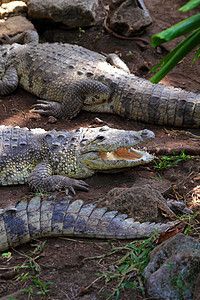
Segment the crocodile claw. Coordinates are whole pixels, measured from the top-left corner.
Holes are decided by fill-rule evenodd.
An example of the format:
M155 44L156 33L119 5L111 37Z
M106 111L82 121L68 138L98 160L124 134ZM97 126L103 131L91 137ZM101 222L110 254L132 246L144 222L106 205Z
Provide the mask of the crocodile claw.
M57 102L45 100L37 100L37 103L31 106L31 111L34 113L38 113L42 115L46 115L48 116L53 115L55 117L59 116L61 108L61 104Z
M74 195L76 195L75 189L86 191L88 191L88 184L81 180L72 179L69 181L71 181L70 183L65 190L67 195L68 195L69 191Z
M188 214L192 215L193 213L193 211L186 207L185 203L171 200L168 200L167 203L171 210L172 209L176 214L180 213L178 214Z
M11 44L11 39L7 34L3 34L3 38L0 39L0 44Z

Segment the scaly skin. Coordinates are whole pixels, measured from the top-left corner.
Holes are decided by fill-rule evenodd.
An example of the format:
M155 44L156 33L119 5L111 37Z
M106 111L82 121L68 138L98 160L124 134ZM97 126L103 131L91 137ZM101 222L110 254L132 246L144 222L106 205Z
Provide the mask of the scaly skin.
M144 151L133 149L133 147L139 143L146 142L154 138L154 133L148 130L142 130L137 132L113 129L106 126L95 128L79 128L76 130L68 132L66 130L58 131L46 131L42 129L31 129L7 126L0 126L0 185L4 185L23 184L28 182L31 188L37 191L48 192L64 189L69 190L75 194L74 188L88 190L87 185L84 181L76 179L91 177L96 172L105 172L111 170L119 170L126 167L131 167L152 161L153 156Z
M6 95L15 90L18 85L42 99L34 107L38 113L58 117L73 118L82 110L93 112L100 112L113 113L133 120L164 125L170 125L182 127L200 127L200 95L180 89L159 84L155 85L145 79L139 78L127 72L127 68L115 55L111 55L106 58L102 55L84 48L76 45L53 43L38 44L38 36L36 32L31 31L27 31L10 39L7 36L3 42L11 44L15 42L27 43L23 45L15 44L2 46L0 52L1 57L0 82L0 95ZM115 63L118 68L111 65Z
M4 251L10 247L14 247L27 242L33 238L40 238L50 236L69 236L93 238L109 238L126 239L141 238L155 233L155 231L160 232L164 231L176 224L176 221L167 222L166 224L158 223L151 223L147 222L143 223L135 222L133 218L127 218L127 214L117 215L117 211L113 211L107 212L107 208L96 208L96 204L88 204L83 206L83 200L77 200L70 203L71 196L65 197L56 202L56 195L52 195L42 202L39 196L33 197L29 203L25 200L22 200L17 203L16 207L7 207L6 209L0 210L0 251Z

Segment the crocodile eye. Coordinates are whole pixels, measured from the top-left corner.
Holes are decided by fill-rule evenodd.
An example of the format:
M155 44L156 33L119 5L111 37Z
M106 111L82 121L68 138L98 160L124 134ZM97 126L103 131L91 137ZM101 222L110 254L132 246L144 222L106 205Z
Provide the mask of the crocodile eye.
M95 141L99 141L100 142L104 140L105 138L106 137L102 135L98 135L94 140Z

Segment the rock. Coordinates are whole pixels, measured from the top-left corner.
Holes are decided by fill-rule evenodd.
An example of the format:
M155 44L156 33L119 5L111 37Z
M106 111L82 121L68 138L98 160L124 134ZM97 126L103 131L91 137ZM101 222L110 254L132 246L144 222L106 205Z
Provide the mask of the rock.
M192 300L193 296L193 293L197 276L200 272L200 256L194 255L187 253L180 253L173 256L166 260L162 266L155 272L149 276L146 283L146 287L148 296L157 298L162 299L176 300L183 299Z
M14 16L16 17L11 17L7 20L2 20L0 23L0 38L4 37L3 36L3 34L11 35L15 35L22 32L26 30L33 30L35 29L33 24L24 17L20 16Z
M130 188L115 188L108 192L107 196L106 194L105 204L109 209L118 211L121 213L125 213L132 217L136 220L142 222L150 222L155 221L158 216L158 208L159 208L166 213L171 217L174 217L175 215L168 205L167 202L160 192L153 189L147 184L142 186L134 186Z
M47 123L53 124L57 123L57 119L53 116L49 116L48 119Z
M12 1L14 2L6 3L2 4L0 7L0 18L3 19L13 16L21 15L23 16L27 16L27 8L26 4L22 1Z
M110 28L114 30L115 32L127 37L129 37L132 35L137 34L143 31L145 27L146 27L152 23L152 21L151 17L142 0L112 0L109 7L108 18Z
M53 22L58 22L63 24L70 28L89 26L95 24L96 13L95 10L98 5L98 0L66 0L68 1L60 0L56 1L52 0L42 0L44 1L36 0L27 0L28 14L30 18L35 19L44 19Z
M164 262L164 261L170 257L179 253L188 253L200 256L200 244L197 240L193 238L180 233L176 235L176 236L169 239L164 242L156 247L151 253L150 256L150 261L148 265L145 269L143 273L143 277L148 277L151 273L155 272Z
M2 5L4 3L9 3L14 1L11 0L1 0ZM22 2L26 2L26 0L21 0Z
M150 255L150 259L149 263L143 272L143 275L146 280L146 289L148 296L153 297L159 297L159 299L176 299L180 299L180 295L186 300L192 299L194 291L195 283L200 272L200 244L198 241L191 237L186 236L182 234L177 234L177 235L164 242L153 250Z
M195 283L195 287L194 292L193 300L200 300L200 272Z

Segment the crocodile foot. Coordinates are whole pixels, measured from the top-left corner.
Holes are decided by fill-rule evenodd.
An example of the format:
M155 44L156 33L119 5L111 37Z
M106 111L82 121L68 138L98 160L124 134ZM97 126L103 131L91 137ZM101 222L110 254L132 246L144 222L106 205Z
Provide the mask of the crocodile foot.
M32 112L42 114L40 115L53 116L57 118L61 118L63 114L61 107L61 104L58 102L51 101L45 100L37 100L37 104L32 105L31 108Z
M67 185L69 186L65 186L65 191L68 196L69 193L70 192L74 195L76 195L75 189L86 191L88 191L88 184L81 180L78 180L70 178L69 181L70 179L70 184Z
M39 176L33 171L29 179L29 186L33 189L37 191L46 192L50 192L59 191L64 189L67 195L68 195L70 191L73 195L76 195L75 189L76 189L88 192L88 184L83 181L84 180L79 180L60 175L55 175L44 178L42 178Z
M167 204L170 209L176 214L193 214L193 211L186 207L185 203L171 200L167 200Z
M0 39L0 43L1 45L6 44L12 44L12 40L11 42L12 39L6 34L3 34L3 38Z

